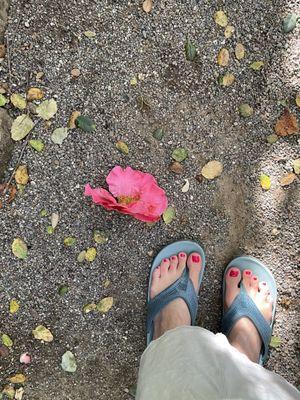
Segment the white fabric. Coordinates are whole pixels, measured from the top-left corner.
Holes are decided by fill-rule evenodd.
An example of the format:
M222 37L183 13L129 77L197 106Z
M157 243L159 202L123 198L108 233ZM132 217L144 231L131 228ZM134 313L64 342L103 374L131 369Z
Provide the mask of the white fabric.
M187 326L174 329L167 332L161 337L150 344L142 355L140 366L136 400L223 400L227 399L234 400L240 399L247 400L300 400L300 392L280 376L267 370L261 366L250 361L247 357L231 346L226 337L222 333L215 334L202 328Z

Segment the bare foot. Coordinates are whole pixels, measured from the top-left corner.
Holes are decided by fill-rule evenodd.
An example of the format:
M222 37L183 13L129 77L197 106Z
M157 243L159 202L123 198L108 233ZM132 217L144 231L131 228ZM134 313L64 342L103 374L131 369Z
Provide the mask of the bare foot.
M176 281L182 274L187 264L189 271L189 276L194 286L196 293L198 293L199 287L198 280L201 269L201 256L197 253L191 253L187 259L187 254L182 252L177 255L170 256L170 259L164 259L159 267L156 268L153 273L150 291L150 298L152 299ZM153 339L156 339L168 330L178 327L178 326L191 325L191 319L188 307L184 300L180 298L174 300L164 307L160 313L156 317L154 321L154 332Z
M242 279L246 291L258 308L268 323L271 323L272 315L273 300L270 294L269 289L266 282L259 282L257 276L253 275L252 271L249 269L243 271L243 276L238 268L232 267L227 272L225 279L226 283L225 304L225 310L229 308L233 301L240 292L239 284ZM246 355L252 362L258 362L262 344L261 338L255 326L249 318L245 317L238 320L229 333L228 338L229 342L242 353Z

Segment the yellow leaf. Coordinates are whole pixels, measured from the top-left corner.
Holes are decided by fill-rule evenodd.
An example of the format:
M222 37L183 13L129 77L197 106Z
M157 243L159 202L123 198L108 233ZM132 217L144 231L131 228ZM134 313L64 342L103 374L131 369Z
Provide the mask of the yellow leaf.
M96 257L97 253L97 251L95 247L91 247L86 250L85 257L86 261L91 262L93 262Z
M26 185L27 184L29 179L28 170L26 165L20 165L17 169L15 173L15 179L18 184Z
M13 346L13 342L11 338L6 334L2 334L1 338L3 345L9 348Z
M242 60L240 59L244 58L245 54L245 48L242 43L237 43L235 49L235 55L238 60Z
M221 86L227 87L233 84L233 83L235 79L234 75L230 73L226 73L224 76L220 77L220 81L219 81Z
M84 34L86 37L91 39L96 37L96 33L93 31L88 30L84 32Z
M144 0L143 3L142 7L145 12L147 13L151 12L151 11L153 7L153 0Z
M53 340L53 336L50 330L45 327L41 325L38 325L32 332L32 333L35 339L42 340L46 342L52 342Z
M12 252L17 258L21 259L25 259L27 256L28 249L26 243L20 238L16 238L13 240L12 247Z
M76 127L76 126L75 122L77 118L81 115L81 112L79 111L73 111L69 119L68 126L69 129L75 129Z
M88 303L90 304L86 304L83 308L83 312L85 313L88 313L97 309L97 305L94 303Z
M269 176L265 174L261 174L260 178L258 179L260 179L260 183L261 187L265 190L269 190L271 186L271 180Z
M128 153L129 155L129 149L126 143L120 140L116 144L116 148L122 153L127 155Z
M217 63L221 66L227 66L229 62L229 51L225 48L223 48L219 51L217 59Z
M293 163L292 163L295 174L300 174L300 158L295 160L294 159Z
M297 106L300 107L300 92L298 92L296 96L295 101Z
M110 310L113 305L113 297L105 297L107 298L103 298L97 305L97 310L102 313L106 313Z
M236 29L232 26L231 25L227 25L224 32L225 38L230 38L233 34L235 30Z
M293 182L295 180L296 176L294 173L289 173L285 175L280 179L280 185L283 186L287 186Z
M255 70L259 70L264 66L264 62L262 61L256 61L254 62L250 65L251 70L252 69Z
M53 117L56 114L57 110L57 104L55 100L53 99L49 99L51 100L46 100L41 103L36 109L37 115L41 117L43 119L47 121Z
M40 100L44 97L44 93L40 88L32 87L33 88L29 88L27 92L27 100L29 101Z
M18 302L16 302L18 301L14 299L10 301L9 310L10 313L13 314L17 312L19 310L20 306Z
M16 141L22 140L23 138L27 136L28 133L32 130L34 126L34 122L32 121L30 117L25 114L22 114L15 119L11 127L11 138Z
M201 173L205 178L211 180L221 175L221 174L223 170L223 166L221 162L213 160L214 161L210 161L202 168Z
M26 107L26 101L22 95L15 93L10 96L10 100L11 102L14 106L15 107L21 110L24 110Z
M14 384L24 383L26 381L26 377L22 374L17 374L7 379L9 380L9 381Z
M137 79L138 78L134 77L130 79L130 83L132 86L136 86L137 84Z
M228 19L224 11L220 10L214 14L214 19L217 24L223 27L226 27L228 24Z

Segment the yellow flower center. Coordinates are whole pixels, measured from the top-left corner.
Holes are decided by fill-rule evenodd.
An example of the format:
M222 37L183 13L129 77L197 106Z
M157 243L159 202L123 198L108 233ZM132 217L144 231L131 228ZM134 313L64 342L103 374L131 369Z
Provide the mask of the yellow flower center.
M136 195L134 196L119 196L117 197L118 201L119 204L124 205L128 205L137 201L140 199L140 196Z

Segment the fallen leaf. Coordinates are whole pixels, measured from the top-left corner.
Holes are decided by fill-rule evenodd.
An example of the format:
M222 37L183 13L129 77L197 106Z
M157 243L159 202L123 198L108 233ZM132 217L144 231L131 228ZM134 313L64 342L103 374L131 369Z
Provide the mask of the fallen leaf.
M15 180L18 184L25 185L28 183L29 179L28 170L26 165L20 165L17 169L15 173Z
M150 102L148 98L144 96L138 96L137 98L137 102L139 107L141 111L146 111L150 110L151 106Z
M6 46L5 44L1 44L0 47L0 58L4 58L6 54Z
M143 10L147 13L151 12L151 11L153 7L153 0L144 0L142 6Z
M63 296L67 294L69 290L69 287L66 285L61 285L58 289L58 294L61 296Z
M244 58L245 56L245 48L242 43L237 43L235 49L235 55L238 60L240 60Z
M59 220L59 214L57 213L52 213L51 218L51 224L53 229L55 229L57 227Z
M280 347L281 341L281 339L280 338L276 336L272 336L271 339L270 343L270 347L277 348L279 345Z
M259 180L260 178L260 184L262 188L262 189L267 190L269 190L271 187L271 180L269 176L265 174L261 174Z
M264 62L262 61L256 61L252 63L251 62L250 68L254 70L258 70L262 69L263 65L264 67Z
M52 342L54 338L50 330L45 327L41 325L38 325L32 332L32 333L35 339L44 341L45 342Z
M128 155L129 153L129 149L126 143L125 142L120 140L120 141L117 142L116 145L117 150L124 154Z
M109 288L107 287L109 286L111 282L109 280L105 280L104 284L103 282L103 287L105 288Z
M163 220L165 223L166 224L170 224L172 222L176 215L176 211L174 207L170 206L165 210L165 212L163 214Z
M169 168L171 171L177 174L179 174L183 173L184 168L183 168L182 164L176 161L172 163Z
M295 100L296 105L299 107L300 107L300 92L298 93L297 94Z
M281 186L287 186L289 185L295 180L296 176L294 173L289 173L285 175L280 179L280 182L279 180Z
M74 245L76 243L76 239L73 237L67 237L63 240L65 241L63 242L65 246L69 247Z
M231 85L232 85L235 80L235 78L233 74L231 73L226 73L226 74L220 77L219 80L219 84L222 86L227 87Z
M61 145L66 138L67 138L68 134L68 128L64 127L59 127L61 128L56 128L53 132L51 136L51 138L52 142L56 144Z
M86 304L83 308L83 312L86 313L90 313L91 311L95 311L97 309L97 305L94 303L89 303L91 304Z
M230 38L233 34L235 30L236 29L232 26L231 25L227 25L224 32L225 38Z
M95 242L99 244L103 244L107 243L108 239L108 238L107 234L103 231L95 230L93 234L93 238Z
M86 251L85 257L86 261L91 262L93 262L96 257L97 253L97 251L95 247L90 247L92 248L88 248Z
M0 94L0 107L3 107L8 101L6 97L2 94Z
M37 139L33 139L29 141L30 146L35 150L40 153L41 152L42 152L44 148L44 144L41 140Z
M22 374L17 374L9 378L8 379L11 383L16 384L24 383L26 379L26 377Z
M17 300L16 299L12 299L10 302L9 308L9 312L12 314L16 313L19 310L20 306Z
M13 140L17 141L21 140L25 137L26 137L29 132L33 129L34 125L34 124L30 117L25 114L22 114L15 119L12 124L11 131L11 136Z
M224 11L220 10L214 14L214 19L216 23L217 24L223 27L226 27L228 24L228 19Z
M25 98L19 94L15 93L10 96L10 100L11 102L14 106L15 107L21 110L23 110L25 109L27 104Z
M110 310L113 305L113 297L105 297L107 298L103 298L97 305L97 310L102 313L106 313Z
M76 68L75 68L71 70L71 74L73 78L75 78L79 77L80 73L81 73L80 69Z
M194 61L197 56L197 51L195 46L188 38L185 45L185 51L186 59L189 61Z
M86 250L84 250L80 252L77 257L77 261L81 263L82 262L85 260L86 252Z
M223 170L223 166L221 162L213 160L214 161L210 161L206 164L205 164L201 170L201 174L207 179L211 180L221 175L221 174Z
M187 150L184 148L176 148L172 153L172 157L175 161L180 162L184 161L187 158L188 154Z
M48 234L53 234L54 232L54 230L52 226L48 226L47 229L46 228Z
M84 34L87 38L91 39L96 37L96 33L93 31L88 30L84 32Z
M57 104L55 100L53 99L49 99L51 100L46 100L41 103L36 109L37 115L43 119L45 120L49 120L50 119L56 114L57 110Z
M75 122L77 118L81 115L81 112L79 111L73 111L71 114L70 119L69 117L68 128L70 129L74 129L76 128L76 124Z
M277 135L281 136L285 136L295 134L299 132L299 127L298 122L295 115L292 113L287 109L286 109L277 121L275 127L275 131Z
M11 338L6 334L2 334L1 338L3 345L9 348L11 348L13 346L13 342Z
M272 229L271 234L272 236L276 236L280 233L278 227L277 229L276 227Z
M294 13L290 13L285 17L283 21L282 26L284 32L287 33L291 32L295 27L297 23L298 17L298 15Z
M295 174L300 174L300 157L299 159L295 159L292 163L292 164Z
M217 61L218 65L223 66L227 66L229 62L229 52L226 48L222 48L219 52L218 54Z
M20 363L28 365L26 364L30 364L31 360L31 355L28 353L23 353L22 355L21 353L20 359Z
M162 140L162 139L164 135L165 134L163 129L162 128L159 128L155 129L155 130L152 135L153 135L154 138L159 141Z
M45 75L43 71L41 71L37 73L36 76L36 81L38 82L42 81L43 76Z
M6 398L10 399L14 399L15 397L15 389L10 385L5 385L2 391L1 393L0 391L0 399L2 400L2 395L5 395L4 400L6 400Z
M3 345L0 345L0 358L4 358L8 357L9 353L9 348Z
M138 81L137 80L137 79L138 78L134 77L130 79L130 82L131 86L136 86Z
M14 400L22 400L24 392L24 388L22 387L21 387L16 390Z
M96 126L95 124L89 117L80 115L76 118L75 123L77 127L87 132L91 132L95 130Z
M47 211L48 210L42 209L40 212L40 216L43 217L47 217L49 215Z
M189 180L187 179L185 179L185 183L181 190L184 194L185 193L189 191L190 185Z
M278 137L276 134L271 134L266 137L268 143L273 144L278 141L279 138Z
M71 351L67 351L63 354L62 359L61 366L64 371L72 373L76 371L77 367L76 360L74 355Z
M27 256L28 251L26 243L20 238L17 238L13 240L12 247L12 252L17 258L21 259L25 259Z
M44 97L44 93L40 88L32 87L33 88L29 88L27 92L27 96L26 96L28 101L40 100Z
M248 104L247 103L243 103L239 105L239 112L242 117L246 118L252 116L254 111L252 107Z

